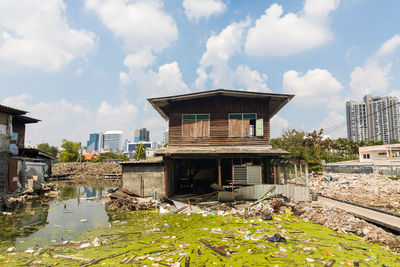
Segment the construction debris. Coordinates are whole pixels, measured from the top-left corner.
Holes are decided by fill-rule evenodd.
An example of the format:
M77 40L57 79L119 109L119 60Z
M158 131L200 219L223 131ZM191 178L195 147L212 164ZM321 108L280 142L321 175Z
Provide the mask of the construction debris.
M382 209L393 212L400 213L400 180L393 180L383 175L375 174L355 174L333 173L324 173L320 174L314 174L310 175L310 191L324 195L354 202L365 205Z
M158 208L157 201L151 197L147 198L140 198L135 194L125 189L119 188L109 195L110 201L106 205L106 209L112 211L127 211L148 210L153 210Z
M117 163L107 162L92 163L92 162L70 162L66 163L58 163L52 165L53 180L72 180L76 183L85 184L90 184L97 183L100 179L102 182L109 181L109 177L114 177L118 182L122 174L122 169L121 165Z

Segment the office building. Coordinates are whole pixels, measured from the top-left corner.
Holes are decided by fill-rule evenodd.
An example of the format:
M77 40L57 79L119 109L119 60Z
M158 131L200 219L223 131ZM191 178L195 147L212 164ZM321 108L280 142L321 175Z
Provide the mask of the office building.
M94 152L99 151L100 149L100 134L98 133L91 133L87 142L87 151Z
M140 129L136 129L134 137L134 142L136 143L143 142L149 142L150 140L150 133L146 128L142 128Z
M374 139L372 140L382 141L389 143L394 139L399 141L399 127L400 123L399 119L398 98L393 96L377 97L379 96L365 95L362 102L348 101L346 105L347 131L348 139L357 142L369 140Z
M103 135L103 147L102 147L104 151L121 152L123 148L123 132L121 131L106 131Z

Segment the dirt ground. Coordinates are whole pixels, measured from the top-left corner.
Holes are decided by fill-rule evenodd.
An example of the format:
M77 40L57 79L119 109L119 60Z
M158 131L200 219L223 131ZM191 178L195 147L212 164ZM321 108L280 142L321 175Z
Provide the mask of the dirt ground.
M313 192L321 193L322 195L334 197L354 202L361 204L378 208L393 212L400 213L400 180L395 181L390 179L385 176L376 174L349 174L327 173L320 174L314 174L310 175L310 191Z

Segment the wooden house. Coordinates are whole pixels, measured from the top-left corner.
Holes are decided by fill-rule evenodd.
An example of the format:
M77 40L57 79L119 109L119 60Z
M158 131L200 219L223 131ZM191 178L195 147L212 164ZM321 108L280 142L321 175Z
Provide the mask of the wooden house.
M164 163L163 192L167 195L173 195L189 193L206 193L210 185L215 183L221 186L243 185L269 183L278 183L276 175L276 158L289 153L281 149L273 149L270 145L270 119L287 103L292 99L295 95L265 93L242 91L220 89L215 90L188 94L147 99L163 118L169 121L169 135L168 146L159 150L155 154L162 157Z

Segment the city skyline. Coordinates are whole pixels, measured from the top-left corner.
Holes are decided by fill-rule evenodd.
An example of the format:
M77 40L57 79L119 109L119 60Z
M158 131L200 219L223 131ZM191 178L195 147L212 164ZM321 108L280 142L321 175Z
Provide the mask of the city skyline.
M296 94L295 98L271 122L271 137L280 136L282 129L291 128L307 131L346 123L344 104L351 99L359 99L366 94L399 96L400 46L399 16L400 2L392 0L382 2L369 0L326 0L322 6L316 0L290 1L232 1L216 0L200 1L86 0L82 1L62 0L42 0L40 5L31 0L16 1L4 0L0 2L0 79L2 86L0 93L0 103L17 108L30 111L29 115L41 120L40 124L28 126L26 141L33 144L45 142L59 146L63 138L83 143L91 130L121 129L128 134L130 125L151 130L154 140L161 140L167 122L160 118L147 102L147 98L223 88L227 89ZM347 136L346 127L330 133L331 137Z

